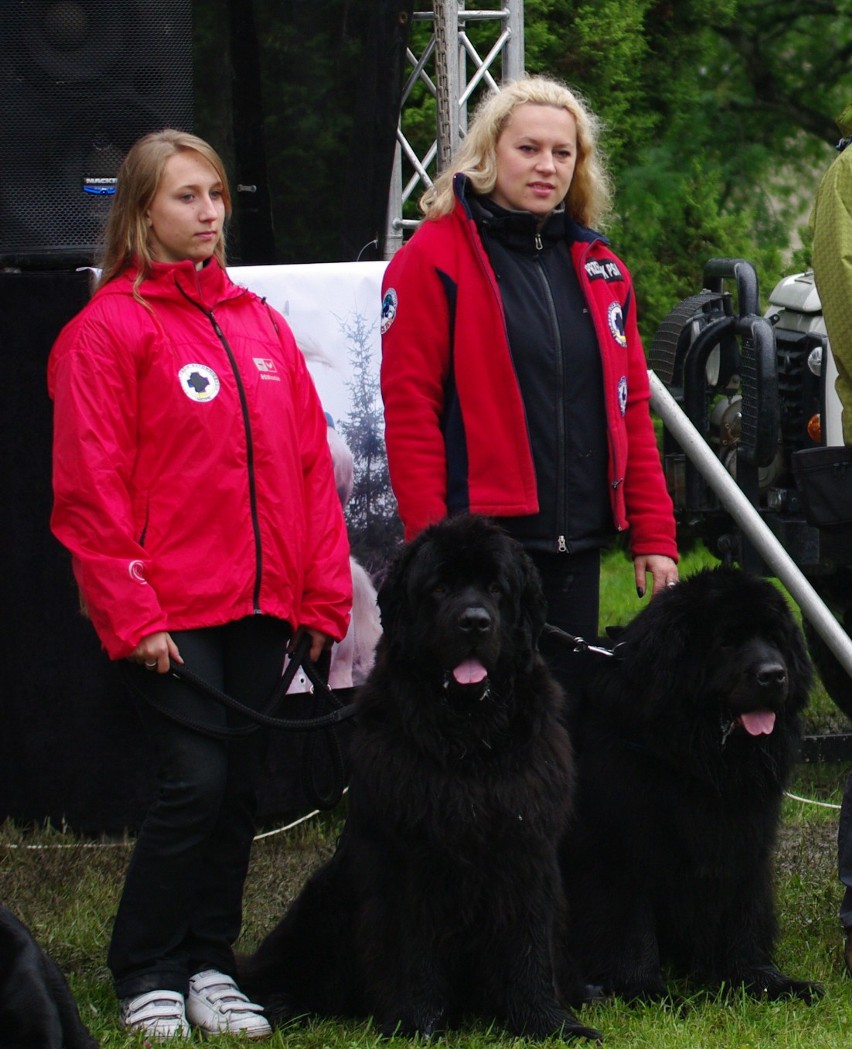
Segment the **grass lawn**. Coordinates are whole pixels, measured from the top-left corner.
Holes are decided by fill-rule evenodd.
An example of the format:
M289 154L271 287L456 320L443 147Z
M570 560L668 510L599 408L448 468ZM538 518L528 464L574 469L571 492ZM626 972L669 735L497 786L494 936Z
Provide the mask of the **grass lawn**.
M837 764L800 765L790 792L808 801L786 800L776 868L781 935L776 959L780 968L792 976L822 981L826 998L810 1007L796 1001L758 1003L735 993L726 999L680 985L676 1004L630 1005L615 1001L584 1009L581 1018L604 1032L607 1045L658 1049L847 1048L852 1040L852 982L843 971L842 944L836 913L841 894L834 867L837 810L848 768ZM111 923L130 851L130 841L85 841L49 828L25 828L7 824L0 828L0 899L25 921L68 976L84 1019L103 1047L126 1049L145 1045L143 1038L129 1036L118 1026L116 1005L105 960ZM343 818L341 811L313 818L288 830L259 837L254 846L245 899L245 923L239 947L250 950L279 917L308 874L332 849ZM381 1042L370 1023L311 1022L278 1032L261 1044L277 1049L353 1049ZM602 587L602 624L623 623L645 604L637 599L630 562L615 552L605 559ZM807 732L845 731L848 725L818 685L808 715ZM518 1042L483 1026L452 1032L445 1041L459 1047L505 1047ZM681 574L687 575L713 560L701 550L686 557ZM228 1049L247 1044L237 1037L222 1036L213 1043ZM203 1042L196 1034L189 1045Z

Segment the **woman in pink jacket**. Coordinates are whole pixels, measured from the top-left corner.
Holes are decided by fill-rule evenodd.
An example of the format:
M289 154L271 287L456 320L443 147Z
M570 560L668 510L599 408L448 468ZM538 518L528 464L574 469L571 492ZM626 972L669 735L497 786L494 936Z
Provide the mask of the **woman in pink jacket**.
M167 129L141 138L124 158L108 223L100 280L91 302L63 329L51 353L48 379L55 410L53 532L70 552L83 603L107 654L122 665L157 750L158 790L138 835L116 919L108 957L125 1025L155 1038L189 1035L189 1023L209 1033L233 1031L257 1038L270 1033L269 1023L236 987L232 945L240 929L243 885L254 831L254 775L262 733L226 736L235 716L169 673L170 664L181 664L255 710L264 706L281 676L286 650L297 633L307 633L313 660L345 633L352 599L347 539L328 449L325 418L307 368L285 321L252 293L233 284L225 271L224 226L232 205L219 155L195 136ZM207 729L196 732L163 711Z
M550 622L574 634L595 637L598 631L600 552L619 532L627 535L639 597L677 580L675 524L650 418L647 367L637 328L635 297L629 272L604 236L592 229L609 207L609 184L597 151L597 120L576 94L552 78L527 76L484 99L454 160L422 198L425 221L392 259L384 275L382 319L382 385L390 475L407 538L444 515L469 511L493 516L524 545L539 568L548 602Z

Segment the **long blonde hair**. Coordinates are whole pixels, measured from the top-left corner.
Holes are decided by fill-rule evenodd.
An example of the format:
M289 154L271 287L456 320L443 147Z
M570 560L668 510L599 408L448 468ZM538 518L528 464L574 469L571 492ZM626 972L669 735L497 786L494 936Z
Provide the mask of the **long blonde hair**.
M497 92L486 96L478 105L468 130L451 163L436 179L420 200L420 208L427 219L434 219L450 213L454 206L453 178L459 172L469 177L474 193L488 195L494 188L497 176L496 153L497 141L515 109L524 104L544 105L564 109L575 119L577 130L577 158L571 185L564 202L567 213L582 225L600 227L610 209L612 197L611 182L597 144L602 125L583 98L560 81L546 76L529 76L508 83Z
M140 272L134 291L150 272L153 260L149 249L146 213L159 187L166 163L175 153L196 152L213 167L222 185L226 217L230 216L232 209L230 192L223 162L215 150L204 140L187 132L168 128L147 134L135 142L126 155L118 172L116 190L105 226L100 261L101 274L96 286L101 286L132 265L138 266ZM225 266L225 237L224 230L213 253L220 263Z

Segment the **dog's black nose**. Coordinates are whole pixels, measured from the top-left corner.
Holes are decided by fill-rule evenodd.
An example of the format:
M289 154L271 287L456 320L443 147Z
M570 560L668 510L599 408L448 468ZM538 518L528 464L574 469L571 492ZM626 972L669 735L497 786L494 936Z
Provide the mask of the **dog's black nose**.
M775 662L761 664L756 671L756 679L758 684L762 687L770 687L774 685L781 685L785 684L787 678L786 669L782 663Z
M474 607L472 606L465 609L461 614L459 620L460 629L465 632L474 633L485 633L490 629L492 620L490 615L486 609L482 607Z

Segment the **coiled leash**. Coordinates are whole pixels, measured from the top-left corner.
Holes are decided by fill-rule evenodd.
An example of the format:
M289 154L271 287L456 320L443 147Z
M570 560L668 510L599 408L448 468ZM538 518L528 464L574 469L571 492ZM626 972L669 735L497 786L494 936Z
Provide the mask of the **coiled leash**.
M261 711L254 710L205 680L183 665L171 661L169 674L243 717L250 723L238 726L215 727L191 719L173 710L167 703L136 688L137 693L162 714L185 727L213 738L222 739L245 736L257 731L262 726L277 730L307 732L324 729L329 730L356 714L355 703L343 704L323 679L308 657L311 639L307 633L297 639L285 671L273 690L269 701ZM324 734L332 772L327 790L323 790L317 779L317 763L312 759L318 737L309 737L303 753L302 771L305 790L319 808L334 808L343 793L346 775L343 751L336 733L327 730ZM332 709L316 717L292 719L279 717L275 713L282 703L300 666L313 687L315 697Z

